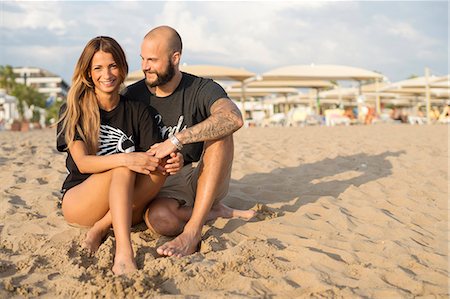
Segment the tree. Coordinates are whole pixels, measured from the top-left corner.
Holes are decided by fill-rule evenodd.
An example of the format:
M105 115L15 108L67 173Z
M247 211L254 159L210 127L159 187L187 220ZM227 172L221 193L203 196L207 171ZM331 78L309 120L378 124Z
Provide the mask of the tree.
M46 124L49 125L53 124L58 120L59 116L60 107L63 105L64 101L60 100L61 101L55 101L51 106L47 107L47 109Z
M4 88L8 94L12 91L17 84L15 80L17 76L16 75L13 70L12 66L8 65L4 66L0 64L0 88Z
M38 107L46 109L48 115L48 119L56 119L58 115L59 108L61 104L46 107L46 96L42 94L36 89L30 86L25 85L20 83L16 83L16 79L17 75L13 72L13 67L9 65L0 65L0 88L4 88L6 91L6 93L15 96L18 100L18 111L21 119L24 119L25 110L29 108ZM37 110L33 109L31 116L30 114L31 121L38 121L40 114Z
M45 108L45 104L46 104L44 95L40 93L32 87L21 84L16 84L11 92L11 94L17 98L19 102L18 108L21 118L23 118L25 110L24 103L26 103L28 107L35 106Z

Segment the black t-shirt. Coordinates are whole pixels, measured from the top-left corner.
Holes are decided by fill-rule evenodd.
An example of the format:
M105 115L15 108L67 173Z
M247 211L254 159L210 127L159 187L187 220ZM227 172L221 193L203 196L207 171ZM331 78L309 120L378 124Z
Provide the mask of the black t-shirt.
M121 92L130 99L142 102L150 106L160 133L160 137L165 141L169 136L201 122L210 116L210 108L215 101L221 98L229 98L223 88L213 80L199 77L186 73L182 73L182 78L176 90L170 95L166 97L158 97L152 94L147 87L144 79L132 84ZM185 145L181 151L186 165L193 162L199 161L203 150L203 142L199 142Z
M99 149L96 155L107 155L119 153L126 153L136 151L146 151L155 143L160 141L156 127L154 124L152 116L147 105L134 101L130 101L121 95L119 104L111 111L105 111L100 108L100 117L101 121L99 137ZM64 133L57 137L57 150L61 152L67 151L66 167L69 174L63 184L62 189L67 190L81 183L88 178L91 174L81 174L70 153L67 149ZM60 122L57 129L57 135L60 131L62 126ZM60 114L65 110L66 106L65 104L61 107ZM76 135L74 140L81 140L80 136Z

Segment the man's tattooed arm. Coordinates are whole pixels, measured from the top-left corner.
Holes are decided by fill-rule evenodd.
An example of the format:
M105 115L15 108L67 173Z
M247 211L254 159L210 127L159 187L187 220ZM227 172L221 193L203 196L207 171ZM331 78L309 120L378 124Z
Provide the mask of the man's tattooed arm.
M243 126L243 121L241 113L237 106L229 99L222 98L216 101L211 108L211 116L206 119L206 120L176 134L176 137L184 144L220 139L233 133Z

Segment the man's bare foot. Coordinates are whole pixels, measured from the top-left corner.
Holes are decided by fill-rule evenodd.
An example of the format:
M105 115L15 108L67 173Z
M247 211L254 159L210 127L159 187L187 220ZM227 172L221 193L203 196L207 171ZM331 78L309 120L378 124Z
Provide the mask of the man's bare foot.
M86 233L86 237L82 244L82 248L86 249L92 254L94 254L98 249L104 240L105 236L107 235L109 231L109 227L106 229L99 227L99 225L94 224L94 226L90 228L88 232Z
M198 246L201 240L201 231L198 233L192 233L189 231L184 231L174 239L168 242L157 248L158 254L165 256L171 256L180 257L189 255L194 253L198 250Z
M114 274L119 275L127 274L135 272L137 268L136 264L133 258L125 257L120 257L116 256L114 262L114 264L112 270Z
M231 208L221 203L218 203L212 207L211 211L208 218L210 218L209 220L215 219L219 217L226 218L234 218L236 217L248 220L255 216L256 212L252 210L240 210Z

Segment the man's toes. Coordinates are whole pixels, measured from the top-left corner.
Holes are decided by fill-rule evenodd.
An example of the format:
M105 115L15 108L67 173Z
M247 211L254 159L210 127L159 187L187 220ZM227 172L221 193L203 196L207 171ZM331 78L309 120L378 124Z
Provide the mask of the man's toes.
M158 247L157 249L157 253L161 255L164 255L165 249L164 247Z
M162 245L161 247L157 248L157 253L163 256L172 256L173 254L173 249L170 247L166 245Z

